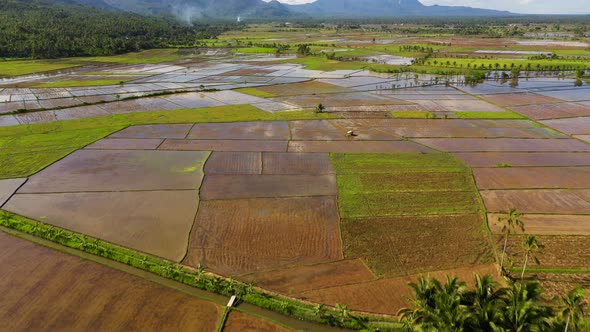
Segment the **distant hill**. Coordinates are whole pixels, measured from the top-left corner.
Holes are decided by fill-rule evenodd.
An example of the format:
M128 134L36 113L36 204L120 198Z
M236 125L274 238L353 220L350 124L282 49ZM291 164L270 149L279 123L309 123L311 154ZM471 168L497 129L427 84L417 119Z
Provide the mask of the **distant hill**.
M64 0L107 9L114 8L120 10L146 15L172 14L185 20L204 18L235 18L239 16L246 18L283 18L297 16L320 17L388 17L411 16L499 16L510 15L510 12L465 7L443 6L426 6L417 0L318 0L312 3L299 5L286 5L275 0L268 2L260 0L108 0Z
M497 16L510 15L510 12L465 7L443 6L426 6L417 0L318 0L315 2L307 4L289 6L290 10L312 16L329 17L327 16L350 17L388 17L411 16Z

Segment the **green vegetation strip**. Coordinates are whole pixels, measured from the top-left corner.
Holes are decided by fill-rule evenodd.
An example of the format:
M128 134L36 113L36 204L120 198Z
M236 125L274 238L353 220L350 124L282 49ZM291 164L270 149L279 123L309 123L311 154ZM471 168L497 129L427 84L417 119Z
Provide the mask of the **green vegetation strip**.
M513 112L482 112L460 111L455 111L456 118L467 119L527 119L526 117L520 114Z
M129 126L147 124L215 122L295 120L335 118L335 116L324 113L318 114L312 111L303 111L272 113L265 112L251 105L236 105L205 108L122 114L101 117L28 125L0 127L0 179L20 177L25 177L33 174L76 150Z
M242 88L235 90L235 91L250 95L259 97L264 98L270 98L277 97L277 95L272 93L267 92L254 88Z
M253 285L226 278L207 272L202 268L192 268L161 258L126 248L95 238L32 220L4 211L0 217L0 225L12 229L54 242L72 248L138 268L175 281L211 292L227 296L235 295L243 301L249 303L284 314L311 321L341 327L356 329L370 329L373 323L378 324L381 331L392 331L400 329L397 321L380 316L368 316L360 314L349 314L348 309L345 314L334 308L327 308L303 301L283 296L263 290Z
M332 154L331 158L337 174L338 196L340 213L343 218L380 217L387 216L476 213L480 211L474 184L468 168L460 161L449 154L395 153L397 154Z

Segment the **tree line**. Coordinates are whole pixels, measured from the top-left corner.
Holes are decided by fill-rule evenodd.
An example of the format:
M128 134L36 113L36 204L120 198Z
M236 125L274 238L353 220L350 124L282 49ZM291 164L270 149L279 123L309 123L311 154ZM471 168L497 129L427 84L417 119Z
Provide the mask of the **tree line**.
M99 56L119 54L154 48L163 48L171 46L193 46L196 40L214 38L223 32L235 27L226 23L216 24L189 25L168 17L146 17L130 13L106 10L79 5L68 5L42 0L23 1L13 0L0 0L0 58L50 58L80 56Z

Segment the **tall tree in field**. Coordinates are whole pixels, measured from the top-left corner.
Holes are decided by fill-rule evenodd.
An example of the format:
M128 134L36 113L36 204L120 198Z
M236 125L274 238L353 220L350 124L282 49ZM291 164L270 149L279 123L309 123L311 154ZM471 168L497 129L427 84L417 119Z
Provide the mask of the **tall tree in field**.
M540 265L540 260L536 257L536 253L542 249L542 246L534 235L527 235L523 242L523 246L525 253L525 259L523 267L521 276L521 280L524 279L524 276L527 265L530 258L533 258L536 263Z
M524 231L524 224L521 219L522 214L518 213L518 212L515 208L511 208L505 217L498 218L498 220L502 225L502 229L501 231L503 235L504 239L503 251L502 253L500 271L503 271L503 266L507 245L510 234L514 232L515 228L519 227L523 233Z
M564 332L572 331L573 332L582 331L586 328L590 328L590 327L584 317L584 305L583 301L585 296L585 290L579 286L568 292L565 296L555 298L562 308L560 313L561 317L565 322L565 325L563 329Z

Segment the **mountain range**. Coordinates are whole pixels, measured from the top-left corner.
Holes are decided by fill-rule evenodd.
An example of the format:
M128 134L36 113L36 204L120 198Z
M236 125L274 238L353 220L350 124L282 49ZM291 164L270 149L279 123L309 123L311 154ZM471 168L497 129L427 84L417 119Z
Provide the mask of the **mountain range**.
M106 9L116 9L146 15L172 14L185 20L197 19L202 17L213 18L235 18L239 16L246 18L277 18L300 17L344 17L348 18L365 17L433 16L501 16L512 15L509 12L456 6L426 6L417 0L318 0L312 3L297 5L287 5L274 0L267 2L259 0L112 0L64 0Z

